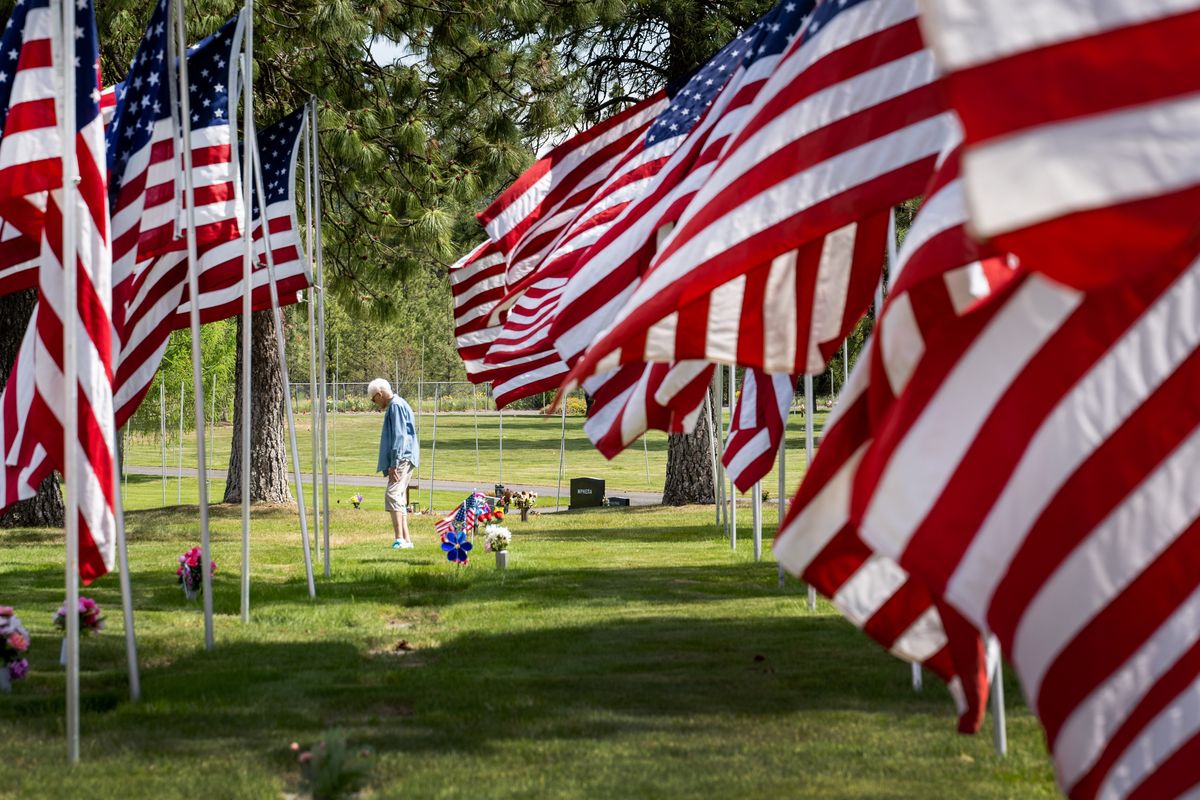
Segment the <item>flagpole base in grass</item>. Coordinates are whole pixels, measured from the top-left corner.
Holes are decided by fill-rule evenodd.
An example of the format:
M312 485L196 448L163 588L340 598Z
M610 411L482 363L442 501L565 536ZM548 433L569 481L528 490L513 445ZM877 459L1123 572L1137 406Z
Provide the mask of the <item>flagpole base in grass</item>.
M499 570L506 570L508 565L508 550L500 550L495 552L496 560L496 568Z

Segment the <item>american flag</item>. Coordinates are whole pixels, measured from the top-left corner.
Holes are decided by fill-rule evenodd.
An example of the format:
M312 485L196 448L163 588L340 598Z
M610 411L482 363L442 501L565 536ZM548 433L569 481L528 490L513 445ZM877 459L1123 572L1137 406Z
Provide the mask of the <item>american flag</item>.
M1200 53L1191 45L1200 29L1200 3L1193 0L1171 2L1038 0L1021 4L1020 13L1002 0L933 0L923 3L923 28L946 78L950 96L964 127L967 146L964 173L974 232L1028 262L1035 254L1038 269L1072 286L1086 287L1131 274L1145 274L1160 259L1193 237L1200 198ZM1054 92L1027 90L1053 75ZM1153 116L1153 136L1145 120Z
M773 547L780 563L831 599L847 618L895 655L927 667L948 683L960 713L960 730L973 732L980 724L987 698L989 669L979 633L896 562L865 544L851 518L851 491L863 454L875 436L876 428L913 375L926 349L926 340L936 336L978 300L1001 287L1013 272L998 254L973 242L965 230L966 212L959 175L959 148L953 144L926 192L924 204L911 226L892 274L892 293L826 427L823 441L780 530Z
M876 246L889 207L922 191L947 138L951 122L931 55L925 50L918 27L915 0L830 0L821 3L756 93L752 105L739 114L718 157L691 192L636 288L605 320L606 334L592 328L576 345L594 345L574 371L575 378L625 361L674 359L702 348L709 359L757 366L765 364L764 351L776 344L772 372L818 371L824 364L813 354L837 348L838 331L851 328L867 304L883 256ZM836 269L813 280L818 253L840 253ZM760 298L789 298L766 304L765 318ZM742 312L754 314L744 325L737 319Z
M443 535L457 527L464 530L469 530L473 529L477 521L486 521L493 518L492 510L486 500L486 496L479 492L475 492L458 505L450 514L438 521L435 525L435 530L439 535Z
M469 379L474 383L492 382L492 391L497 407L501 408L517 399L557 388L566 368L556 353L551 351L513 358L502 364L485 364L484 358L501 329L501 324L491 324L490 318L504 294L506 260L498 244L489 240L477 247L449 269L454 306L456 342ZM503 322L505 312L499 312Z
M730 431L724 447L722 462L738 490L745 492L767 475L773 465L786 431L788 417L795 394L796 379L790 375L768 375L756 370L750 369L745 372L741 389L732 417Z
M614 458L649 430L659 430L670 433L691 433L695 428L704 405L714 366L705 362L688 361L674 364L634 364L585 381L584 387L593 397L584 431L598 451L608 459Z
M650 127L640 146L664 155L662 163L594 243L578 254L561 295L548 339L569 364L593 344L636 287L657 246L712 168L790 42L798 36L813 3L784 0L722 49L693 76Z
M62 29L44 0L25 0L11 20L3 41L17 66L5 104L4 135L0 142L0 159L7 182L0 191L0 203L18 195L48 190L41 226L38 278L39 300L0 406L6 409L18 407L15 416L22 427L5 457L5 470L21 470L18 496L30 496L53 467L63 472L77 498L79 518L79 572L85 584L106 573L112 565L115 541L114 470L115 434L112 400L111 250L108 235L109 218L103 157L104 133L100 111L99 48L91 0L74 2L75 96L64 99L75 104L76 129L69 134L77 157L78 182L61 172L64 143L53 98L56 84L51 42ZM67 310L63 263L64 203L72 206L76 239L76 308ZM64 318L74 317L78 393L73 407L68 407L64 373ZM66 469L65 414L76 414L79 431L71 461L78 474ZM11 418L6 412L4 424L6 439Z
M274 272L280 306L297 302L304 289L311 285L307 259L301 247L298 222L296 189L296 169L302 137L308 123L307 105L256 134L262 166ZM242 311L243 275L240 262L236 273L221 270L221 275L211 271L204 293L203 321L234 317ZM257 259L253 274L252 306L256 310L270 308L269 278L257 192L252 188L253 235Z
M160 0L118 99L117 111L110 129L110 162L115 188L114 214L117 318L121 347L116 383L117 421L122 425L140 404L160 363L172 329L188 327L186 240L174 238L176 229L187 232L182 206L180 168L165 82L173 78L166 59L166 0ZM202 303L218 304L209 291L221 288L229 273L240 273L243 247L241 235L242 193L230 122L236 105L236 64L243 26L237 15L214 34L188 50L197 235ZM139 86L136 79L153 68Z

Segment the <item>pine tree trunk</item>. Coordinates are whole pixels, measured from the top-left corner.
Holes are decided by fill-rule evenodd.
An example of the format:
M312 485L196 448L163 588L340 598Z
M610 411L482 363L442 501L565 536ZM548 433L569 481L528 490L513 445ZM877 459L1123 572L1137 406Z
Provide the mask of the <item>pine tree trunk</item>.
M0 389L6 384L36 302L36 291L29 290L0 297L0 350ZM52 473L43 482L34 498L17 503L6 512L0 512L0 528L41 526L60 527L64 524L65 510L57 473Z
M288 459L285 424L283 382L271 310L263 310L252 315L250 499L252 503L290 504L294 502L289 492ZM242 321L239 315L237 341L237 386L235 394L233 437L227 482L223 503L241 503L242 425L242 389L240 377L242 373L241 342Z
M668 460L662 504L673 506L688 504L711 504L715 502L715 491L712 472L712 454L710 438L710 421L708 413L701 413L694 432L690 434L671 434L668 441Z

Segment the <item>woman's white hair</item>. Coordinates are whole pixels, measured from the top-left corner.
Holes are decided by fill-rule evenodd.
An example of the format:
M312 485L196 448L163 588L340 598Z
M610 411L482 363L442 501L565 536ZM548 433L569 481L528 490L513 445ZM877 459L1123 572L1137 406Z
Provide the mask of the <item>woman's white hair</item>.
M371 400L378 392L383 392L391 396L392 392L390 383L386 379L380 378L376 378L369 383L367 391L368 397Z

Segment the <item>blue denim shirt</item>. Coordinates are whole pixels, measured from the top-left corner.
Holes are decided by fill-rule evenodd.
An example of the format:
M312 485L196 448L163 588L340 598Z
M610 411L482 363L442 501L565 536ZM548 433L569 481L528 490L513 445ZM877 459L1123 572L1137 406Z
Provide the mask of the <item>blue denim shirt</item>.
M380 442L377 471L386 474L391 467L398 466L404 460L410 461L415 469L419 464L419 445L416 437L414 417L411 407L398 395L394 394L384 412L384 422Z

